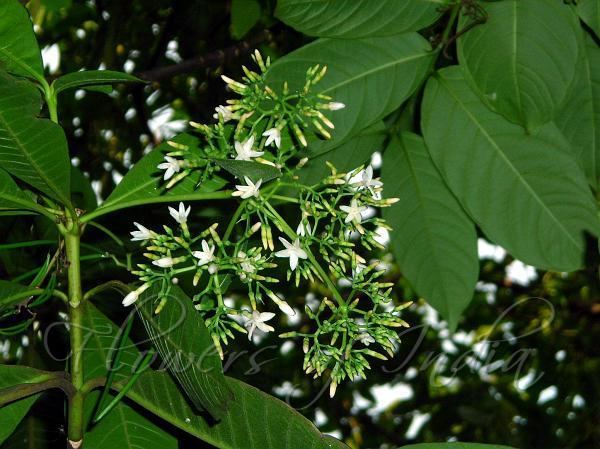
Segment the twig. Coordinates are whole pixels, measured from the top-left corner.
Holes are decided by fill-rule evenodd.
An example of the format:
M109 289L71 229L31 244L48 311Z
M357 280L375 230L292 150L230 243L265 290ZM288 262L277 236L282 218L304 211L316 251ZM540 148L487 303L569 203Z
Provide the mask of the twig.
M235 45L208 53L202 56L185 60L180 63L169 66L160 67L142 72L137 74L138 77L150 81L159 81L170 78L178 75L195 71L202 68L211 67L215 67L229 62L243 55L251 52L258 45L272 40L272 35L269 30L263 30L262 32L248 40Z

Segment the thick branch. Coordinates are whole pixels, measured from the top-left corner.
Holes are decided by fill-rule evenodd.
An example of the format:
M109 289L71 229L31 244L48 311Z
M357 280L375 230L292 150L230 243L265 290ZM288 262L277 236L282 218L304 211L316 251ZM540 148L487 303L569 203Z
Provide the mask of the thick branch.
M181 74L193 72L200 69L210 67L215 67L232 61L238 58L242 55L248 54L253 51L255 47L265 42L269 43L272 39L271 31L265 30L248 40L229 47L211 52L199 57L185 60L180 63L169 66L161 67L138 73L137 76L148 81L159 81L173 77Z

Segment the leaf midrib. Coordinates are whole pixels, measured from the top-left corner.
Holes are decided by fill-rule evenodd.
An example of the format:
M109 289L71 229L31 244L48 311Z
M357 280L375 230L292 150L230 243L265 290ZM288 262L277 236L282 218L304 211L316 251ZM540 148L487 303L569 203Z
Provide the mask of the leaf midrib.
M438 75L437 78L445 87L448 92L468 117L476 126L506 164L516 176L517 178L543 210L567 236L578 250L580 246L578 243L553 213L546 205L512 163L497 144L490 134L482 127L474 116L462 102L447 85L444 78Z
M39 166L24 146L17 134L13 130L6 118L4 113L0 110L0 120L4 126L4 128L8 134L12 137L12 142L19 148L17 148L26 159L30 165L38 175L52 191L57 197L60 200L67 204L69 203L63 195L62 191L55 185L51 178L47 177L43 169L42 171ZM38 118L33 120L39 120Z

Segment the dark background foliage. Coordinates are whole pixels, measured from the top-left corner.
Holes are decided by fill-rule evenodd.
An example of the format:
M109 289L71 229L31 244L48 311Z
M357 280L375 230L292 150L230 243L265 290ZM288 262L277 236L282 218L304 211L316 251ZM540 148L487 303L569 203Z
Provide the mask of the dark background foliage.
M276 335L264 339L258 349L240 337L229 354L229 373L287 400L326 432L337 432L354 448L393 447L412 442L444 441L448 439L508 444L521 448L600 448L600 310L597 260L589 260L588 270L566 275L542 272L526 287L510 280L505 273L510 257L499 260L483 259L478 292L458 326L458 336L450 336L444 324L434 319L421 300L407 312L405 318L414 328L405 333L399 354L391 361L374 364L367 380L341 386L334 401L321 392L325 385L301 374L302 352L299 346L286 346L284 352ZM33 0L30 5L41 47L59 45L60 65L51 77L85 68L128 70L150 82L144 86L120 86L109 96L92 92L70 91L62 95L60 115L74 157L103 197L143 154L171 135L182 122L211 120L213 110L227 95L219 74L240 75L240 64L249 63L249 52L257 47L274 58L287 53L310 40L273 18L274 0L250 1L237 13L226 0L88 0ZM50 395L37 405L4 447L63 447L62 401ZM102 234L91 230L88 238L95 246L86 250L85 281L94 283L119 277L126 282L131 281L110 257L98 256L98 247L124 260L128 251L135 261L137 248L127 243L125 252ZM2 278L21 276L37 266L37 261L46 257L46 246L27 250L1 251ZM134 209L111 216L110 224L124 240L133 220L158 224L165 221L165 208L161 205ZM45 368L62 367L20 337L4 337L13 342L6 358ZM6 219L0 222L1 231L7 242L49 238L55 230L38 226L33 236L28 225L37 219ZM382 395L393 398L398 384L411 393L381 409L375 406L374 391L385 385L392 389ZM115 293L95 300L117 320L121 312L119 295ZM228 211L194 205L197 220L216 221ZM417 298L399 271L389 275L398 282L397 298ZM1 324L5 328L32 320L26 309ZM35 316L42 326L52 322L57 312L48 307ZM53 332L49 344L57 356L66 345L61 336ZM410 439L405 435L417 416L427 417ZM432 42L439 38L438 26L425 32ZM182 434L183 447L201 447L198 439L186 443ZM540 400L540 393L549 388L557 393ZM455 58L451 53L442 63L452 64ZM516 387L525 385L527 375L533 380L526 389ZM38 330L31 327L27 332L32 337Z

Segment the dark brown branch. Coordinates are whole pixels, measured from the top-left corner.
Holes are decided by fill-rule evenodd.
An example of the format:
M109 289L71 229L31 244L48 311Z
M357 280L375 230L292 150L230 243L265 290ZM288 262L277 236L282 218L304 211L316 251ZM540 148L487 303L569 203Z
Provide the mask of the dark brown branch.
M263 30L262 32L248 40L229 47L211 52L199 57L185 60L180 63L169 66L161 67L138 73L137 76L148 81L159 81L170 78L181 74L193 72L200 69L210 67L215 67L232 61L243 55L251 53L259 44L272 41L272 36L269 30Z

